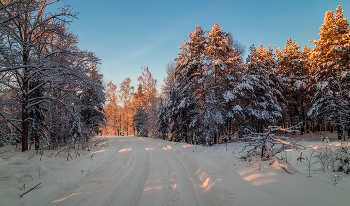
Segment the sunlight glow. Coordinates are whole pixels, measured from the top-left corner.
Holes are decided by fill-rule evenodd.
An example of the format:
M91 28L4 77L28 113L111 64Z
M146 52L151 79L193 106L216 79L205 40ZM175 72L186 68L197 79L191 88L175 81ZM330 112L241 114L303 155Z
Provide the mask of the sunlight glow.
M292 143L284 141L280 139L276 139L278 138L274 139L286 145L290 145Z
M51 203L59 202L63 201L69 198L70 197L80 194L81 193L76 193L72 194L64 198L56 200L55 200Z
M243 179L252 183L253 185L258 186L264 185L267 184L278 181L276 180L271 177L277 174L273 172L270 172L266 174L261 173L257 173L249 175L243 178Z
M98 153L106 151L107 150L100 150L98 151L94 152L97 153Z
M206 179L203 183L201 187L205 189L205 191L209 191L215 183L211 180L209 179L211 178L206 178Z
M206 190L204 191L206 191L210 190L215 183L215 182L210 179L202 169L203 168L199 168L196 173L196 174L200 180L201 181L203 181L202 185L200 186Z
M163 149L166 150L171 150L173 148L169 145L165 148L164 146Z
M203 183L201 187L204 188L206 188L208 186L209 182L209 180L211 179L207 178L206 179Z
M145 148L146 151L150 151L155 149L152 147L150 148Z
M122 149L118 152L120 153L130 151L133 149L129 148L124 148L126 149Z
M244 178L243 179L247 181L250 181L263 176L265 175L261 174L256 173L258 174L253 174L248 176Z
M181 146L184 148L194 147L193 146L195 145L186 144Z

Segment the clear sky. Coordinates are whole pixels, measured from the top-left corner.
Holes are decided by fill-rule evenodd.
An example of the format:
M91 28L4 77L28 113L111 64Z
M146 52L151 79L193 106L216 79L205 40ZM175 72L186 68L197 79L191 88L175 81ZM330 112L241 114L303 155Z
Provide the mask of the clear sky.
M184 40L189 40L188 33L193 32L197 25L207 32L214 23L219 23L224 31L231 31L235 39L246 47L246 54L249 47L253 44L257 46L261 43L266 47L270 45L283 48L289 37L296 40L302 48L306 45L313 48L315 46L308 40L318 40L319 29L323 22L326 10L336 10L337 5L342 5L344 12L344 17L350 20L350 0L240 0L178 0L174 1L168 0L104 0L100 1L92 0L65 0L61 4L69 4L80 14L78 19L74 20L70 27L73 32L78 35L80 41L79 48L93 51L102 61L101 70L104 75L106 82L111 80L116 83L121 83L126 77L130 77L133 85L137 86L137 78L141 73L141 67L148 66L153 76L157 79L159 87L166 76L166 65L174 59L179 51L179 44Z

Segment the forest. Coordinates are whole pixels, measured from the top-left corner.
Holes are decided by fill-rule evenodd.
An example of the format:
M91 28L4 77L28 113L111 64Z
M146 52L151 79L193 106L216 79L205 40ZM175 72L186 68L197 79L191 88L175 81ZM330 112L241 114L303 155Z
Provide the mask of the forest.
M327 11L319 33L320 39L311 41L315 44L314 48L302 47L294 40L288 38L284 48L258 46L250 45L247 57L244 62L244 46L234 39L231 32L224 32L219 24L214 24L207 32L197 25L193 33L189 33L189 41L183 41L180 45L180 51L175 59L167 67L167 76L161 84L161 89L157 91L157 80L153 78L148 68L144 67L142 73L138 79L139 83L136 89L131 84L130 78L126 78L119 86L110 81L107 85L106 96L107 102L104 108L107 118L106 126L102 127L102 135L133 135L144 136L194 144L212 145L221 141L230 139L235 136L239 138L248 132L264 132L269 125L287 128L294 126L300 134L318 131L333 131L338 133L338 138L345 140L349 129L348 123L350 119L349 112L350 43L349 24L343 16L343 9L339 5L335 11Z
M82 15L66 4L67 0L0 0L0 205L52 206L127 205L249 205L269 206L274 205L295 206L350 205L350 28L342 7L327 11L321 24L326 1L308 2L288 2L288 9L285 2L246 2L239 7L229 1L201 1L201 5L188 1L108 1L100 2L84 0L70 2L80 6L87 18L78 25L73 23ZM302 30L285 35L274 30L275 37L282 37L283 48L259 44L247 47L232 35L241 31L251 39L246 30L224 31L225 19L216 22L216 16L222 15L231 21L242 15L236 8L251 16L249 27L257 24L258 10L279 17L280 13L274 11L302 14L297 8L321 10L319 39L310 41L313 47L301 46L291 36ZM142 67L136 83L124 73L134 73L132 68L145 60L148 66ZM72 30L81 28L80 35L87 36L94 51L84 49L84 37L80 39ZM159 70L151 68L163 64L167 74L158 82ZM175 48L169 49L170 57L160 54L175 43ZM212 22L205 29L195 24L208 21ZM236 7L235 15L225 13L230 6ZM113 68L116 75L110 75L106 65ZM185 12L190 10L196 18L189 18ZM189 10L182 8L180 12L175 7L187 5ZM141 9L149 13L134 14ZM182 33L184 40L176 46ZM290 23L278 28L288 29ZM263 26L278 25L278 21ZM207 19L203 11L210 11ZM186 27L183 18L191 24ZM120 78L119 82L106 81ZM306 13L308 18L316 13ZM286 14L285 18L295 18Z
M78 37L69 30L69 25L78 15L69 6L63 7L56 13L48 12L46 8L57 1L39 0L41 1L1 1L0 16L0 145L11 144L21 145L21 150L45 148L54 149L62 145L88 142L97 135L134 135L195 144L211 145L235 137L241 137L248 132L262 132L270 126L280 126L285 129L297 124L300 134L321 130L337 131L339 139L345 140L349 129L350 113L349 93L350 49L349 25L343 14L341 6L337 7L335 12L331 11L326 12L323 24L320 29L319 40L313 40L314 48L302 47L289 37L284 48L257 46L251 45L247 51L248 55L244 60L245 47L235 40L231 32L225 32L216 22L207 32L197 25L193 33L189 33L189 41L183 41L180 45L180 51L175 58L167 67L167 75L159 88L148 67L144 67L139 78L137 88L133 88L130 77L119 84L111 82L105 83L100 69L101 61L94 53L78 47Z

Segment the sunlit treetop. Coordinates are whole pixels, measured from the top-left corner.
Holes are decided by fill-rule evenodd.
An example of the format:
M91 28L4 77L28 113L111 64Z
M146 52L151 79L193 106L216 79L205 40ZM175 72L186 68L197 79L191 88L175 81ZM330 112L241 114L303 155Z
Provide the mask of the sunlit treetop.
M332 11L326 11L324 21L322 26L320 29L320 39L312 41L315 45L315 47L311 53L310 58L313 62L317 62L315 70L330 69L341 69L346 67L349 60L349 56L347 52L350 48L350 36L348 28L349 25L346 19L344 18L342 13L344 12L340 6L338 6L335 13Z

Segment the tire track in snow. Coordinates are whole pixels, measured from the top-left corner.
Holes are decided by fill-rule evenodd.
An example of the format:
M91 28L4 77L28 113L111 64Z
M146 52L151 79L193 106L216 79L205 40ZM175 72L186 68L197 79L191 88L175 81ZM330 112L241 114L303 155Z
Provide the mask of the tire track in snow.
M149 155L144 151L144 147L137 141L137 146L132 154L133 162L129 164L126 168L127 170L121 171L117 173L116 180L122 180L115 183L119 183L110 194L106 201L102 204L103 206L126 205L137 205L141 197L142 191L143 190L145 181L149 174Z
M191 205L195 206L208 205L224 205L217 194L214 183L197 163L183 152L179 151L180 146L169 142L163 142L151 139L145 139L133 137L119 137L112 141L118 145L119 151L107 161L99 168L89 174L73 188L73 187L66 192L59 198L54 201L52 205L74 205L95 206L130 205L134 206L155 205L167 205L171 206L182 205Z
M167 205L225 205L221 201L213 187L213 182L208 178L195 161L191 160L188 156L174 148L174 144L165 142L165 144L161 143L157 144L161 151L158 155L164 157L169 164L172 175L172 179L169 179L169 181L175 182L176 188L171 190L169 196L175 194L176 198L175 202L174 200L168 199Z
M117 205L114 203L120 201L126 203L122 205L132 205L132 201L137 205L137 197L141 194L140 181L142 184L142 179L145 179L147 175L147 165L143 164L148 161L148 155L140 154L141 146L135 139L131 139L135 141L125 140L127 141L119 141L125 150L122 149L117 153L102 166L87 176L73 188L68 190L64 195L52 202L52 205L82 205L86 206L93 205ZM129 194L122 196L126 193L134 193L133 198L128 198Z

